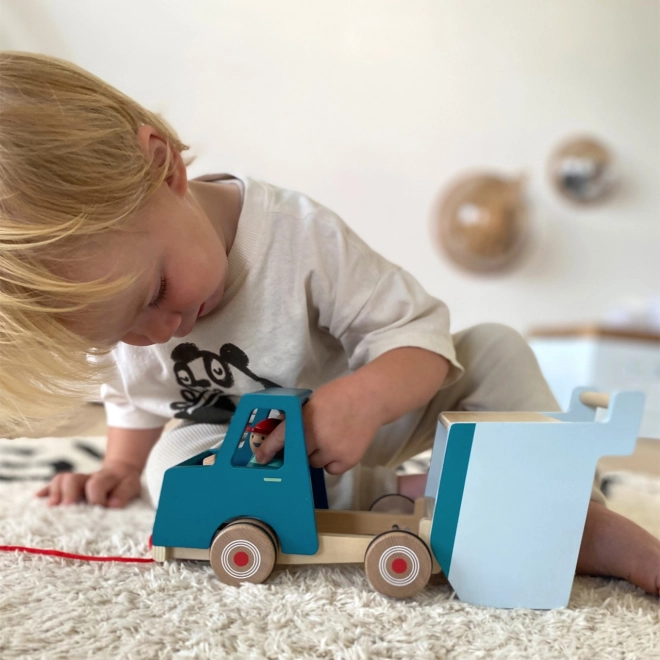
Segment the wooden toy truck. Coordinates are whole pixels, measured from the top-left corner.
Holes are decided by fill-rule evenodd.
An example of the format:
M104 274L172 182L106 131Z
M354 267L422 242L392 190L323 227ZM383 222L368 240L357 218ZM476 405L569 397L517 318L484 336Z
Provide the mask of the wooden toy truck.
M601 455L632 452L644 405L642 393L620 392L610 397L576 390L568 413L445 413L440 415L425 496L415 502L413 513L401 514L366 511L334 511L317 508L325 493L313 492L302 424L302 408L312 391L273 388L242 396L221 448L204 452L166 471L153 531L153 559L184 559L209 561L216 575L226 584L266 581L275 565L364 562L367 579L376 590L390 597L405 598L422 591L432 573L443 570L460 598L466 602L499 607L555 608L568 604L597 460ZM286 420L285 458L280 467L246 468L245 429L273 411L284 413ZM610 407L604 422L594 422L596 406Z

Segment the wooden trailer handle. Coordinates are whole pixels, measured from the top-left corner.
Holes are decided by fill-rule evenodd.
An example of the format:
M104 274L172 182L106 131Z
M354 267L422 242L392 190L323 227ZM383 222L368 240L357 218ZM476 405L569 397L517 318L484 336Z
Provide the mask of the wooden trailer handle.
M585 391L580 394L580 401L585 405L594 408L601 408L608 409L610 402L610 394L590 391Z

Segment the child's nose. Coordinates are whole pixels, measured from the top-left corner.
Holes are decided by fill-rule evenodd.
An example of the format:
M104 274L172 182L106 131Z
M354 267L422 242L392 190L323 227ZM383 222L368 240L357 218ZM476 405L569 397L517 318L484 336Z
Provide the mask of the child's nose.
M155 343L165 343L171 339L181 324L182 318L181 314L177 312L168 312L159 310L157 313L150 316L143 333L148 337L149 340Z

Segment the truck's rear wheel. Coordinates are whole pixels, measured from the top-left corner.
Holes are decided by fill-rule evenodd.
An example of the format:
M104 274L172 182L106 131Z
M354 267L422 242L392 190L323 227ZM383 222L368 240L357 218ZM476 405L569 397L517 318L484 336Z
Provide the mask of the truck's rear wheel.
M385 532L375 537L369 545L365 554L365 569L369 582L376 591L393 598L407 598L414 595L423 589L428 582L432 571L432 560L430 551L424 542L417 535L401 530Z
M399 514L414 514L415 502L409 497L398 494L386 494L376 499L370 506L369 511L376 512Z
M210 563L216 575L223 583L235 586L240 585L243 581L257 584L265 581L271 573L275 564L277 553L276 545L271 535L256 522L239 521L229 525L216 534L210 549Z

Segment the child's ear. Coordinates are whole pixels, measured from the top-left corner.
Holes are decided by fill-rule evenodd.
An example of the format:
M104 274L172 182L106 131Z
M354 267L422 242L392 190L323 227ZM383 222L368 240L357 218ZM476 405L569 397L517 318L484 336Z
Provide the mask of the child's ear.
M172 157L170 162L169 173L166 181L171 190L180 196L183 197L187 191L187 170L180 152L175 149L171 149L171 153Z
M181 196L185 194L187 190L187 173L185 165L179 151L170 147L158 134L155 128L149 125L143 125L138 129L137 138L140 147L150 161L154 162L159 166L163 165L166 161L169 152L170 160L166 182L172 191Z

